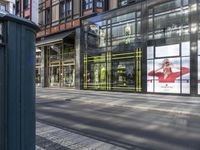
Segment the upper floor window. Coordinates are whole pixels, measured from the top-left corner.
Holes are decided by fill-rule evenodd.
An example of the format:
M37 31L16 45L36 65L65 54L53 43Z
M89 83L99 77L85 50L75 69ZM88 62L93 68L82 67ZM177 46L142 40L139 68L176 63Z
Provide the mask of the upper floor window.
M72 0L67 0L66 3L66 15L67 17L72 15Z
M45 17L45 24L47 25L51 23L51 13L50 8L47 8L45 12L46 12Z
M24 6L24 9L30 8L30 0L24 0L24 4L23 2Z
M70 17L72 14L72 0L63 0L65 1L61 1L60 4L60 18L63 19L66 17Z
M93 0L84 0L84 9L87 10L94 8L93 7Z
M104 0L96 0L96 7L98 8L102 8L103 6L103 4Z
M128 4L128 0L119 0L119 5L120 7L124 6Z
M20 5L19 0L17 0L16 3L16 13L17 15L20 11Z
M0 3L0 10L5 11L6 11L6 5L2 3Z

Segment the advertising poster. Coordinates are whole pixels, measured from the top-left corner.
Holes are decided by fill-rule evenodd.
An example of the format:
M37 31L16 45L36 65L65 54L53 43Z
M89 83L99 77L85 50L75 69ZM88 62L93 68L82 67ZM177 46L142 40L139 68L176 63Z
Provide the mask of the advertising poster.
M148 71L148 76L153 76L155 79L155 92L164 93L180 93L181 89L180 91L181 83L180 85L181 80L181 76L188 75L189 73L189 68L184 66L181 67L180 64L180 57L175 57L177 58L169 58L155 59L155 66L153 71L152 69L149 73Z

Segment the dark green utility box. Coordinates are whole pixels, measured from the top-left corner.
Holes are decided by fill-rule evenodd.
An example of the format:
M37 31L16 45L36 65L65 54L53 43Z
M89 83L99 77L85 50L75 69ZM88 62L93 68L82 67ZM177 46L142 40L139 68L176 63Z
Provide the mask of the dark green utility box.
M35 45L36 31L40 29L32 22L9 14L0 11L0 150L35 150L35 80Z

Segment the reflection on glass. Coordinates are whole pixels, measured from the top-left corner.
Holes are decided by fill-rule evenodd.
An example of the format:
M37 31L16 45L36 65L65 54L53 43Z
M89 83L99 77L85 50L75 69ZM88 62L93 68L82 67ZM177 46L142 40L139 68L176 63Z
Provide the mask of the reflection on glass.
M183 35L188 35L189 33L189 11L188 2L186 1L185 0L182 4L181 0L173 0L175 1L165 2L167 3L160 4L150 9L149 10L149 15L148 24L149 24L148 28L149 36L148 34L149 39L152 39L154 34L154 38L157 39L164 38L177 37ZM184 29L182 30L181 30L181 26ZM181 9L182 6L182 11Z
M102 89L106 89L106 77L107 73L106 68L105 56L103 53L102 55L96 56L90 56L89 59L88 63L85 65L87 65L87 69L85 73L86 75L85 81L89 88Z
M41 82L41 68L36 68L35 71L35 80L36 84L42 83Z
M54 86L58 85L59 81L59 66L53 66L51 67L50 68L50 85L52 86L56 85Z
M63 77L63 86L68 87L73 87L75 83L75 69L74 65L70 65L68 66L63 66L63 75L62 73Z

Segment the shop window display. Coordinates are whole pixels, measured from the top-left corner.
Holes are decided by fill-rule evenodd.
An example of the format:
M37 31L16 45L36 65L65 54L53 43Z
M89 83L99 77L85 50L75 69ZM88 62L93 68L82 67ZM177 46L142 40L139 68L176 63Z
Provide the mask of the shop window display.
M189 42L185 42L187 43L182 43L181 46L178 44L171 45L165 46L161 46L155 47L153 51L156 55L152 57L152 47L148 47L147 50L147 68L148 66L147 73L147 91L149 92L166 93L184 93L189 94L190 92L190 66L189 47ZM186 49L182 51L180 56L180 49ZM162 55L161 53L162 50Z
M87 88L102 89L106 89L106 66L105 57L107 57L103 54L104 55L94 56L85 57L84 68L85 69L84 72L84 87Z
M93 56L89 56L85 55L84 60L84 89L94 89L113 90L133 91L142 92L141 69L142 50L138 47L134 52L116 53L105 54Z
M137 80L137 76L141 76L141 73L140 75L138 74L141 70L140 71L141 67L140 61L141 57L141 53L135 54L138 52L129 52L125 53L116 53L112 54L112 76L112 89L115 90L119 89L122 90L128 90L137 91L135 90L141 91L141 81ZM135 82L140 82L138 87L138 84ZM138 56L136 59L136 55Z

